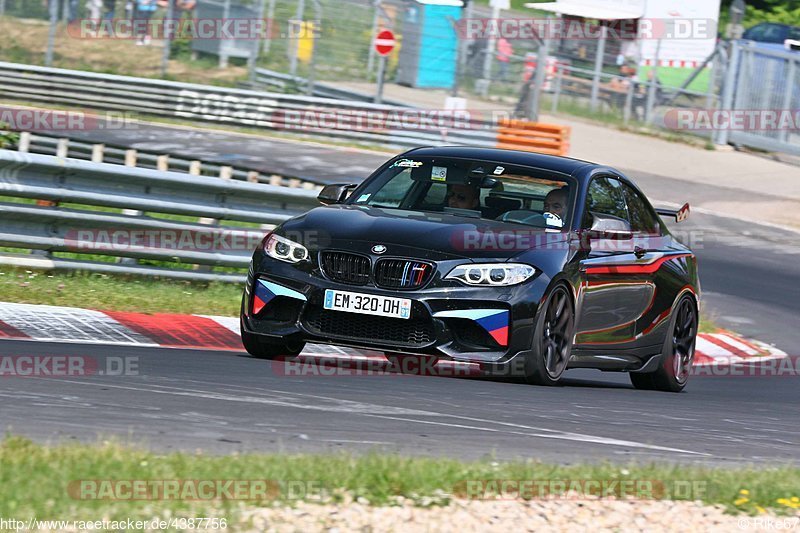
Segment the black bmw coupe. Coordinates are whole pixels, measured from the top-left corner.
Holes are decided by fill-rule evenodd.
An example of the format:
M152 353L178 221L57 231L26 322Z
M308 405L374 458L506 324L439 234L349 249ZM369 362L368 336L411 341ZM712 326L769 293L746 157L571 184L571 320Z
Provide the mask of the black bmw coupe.
M584 368L629 372L634 387L677 392L685 387L693 359L698 324L700 291L695 254L673 237L659 215L683 219L689 210L656 210L632 182L616 169L573 159L514 151L457 147L415 148L388 161L361 184L328 185L318 195L323 205L286 222L267 235L253 256L242 302L241 331L244 347L255 357L271 359L300 354L306 342L325 343L382 351L391 357L447 359L480 364L487 373L519 374L532 384L557 385L567 369Z

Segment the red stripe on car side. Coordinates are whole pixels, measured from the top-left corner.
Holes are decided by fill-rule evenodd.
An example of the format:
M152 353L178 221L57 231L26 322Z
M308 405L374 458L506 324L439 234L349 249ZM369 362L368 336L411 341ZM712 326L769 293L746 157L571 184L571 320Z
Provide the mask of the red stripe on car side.
M648 274L656 272L665 262L682 257L687 257L693 254L675 254L662 257L650 263L645 264L641 264L598 266L594 267L590 266L586 268L586 274Z

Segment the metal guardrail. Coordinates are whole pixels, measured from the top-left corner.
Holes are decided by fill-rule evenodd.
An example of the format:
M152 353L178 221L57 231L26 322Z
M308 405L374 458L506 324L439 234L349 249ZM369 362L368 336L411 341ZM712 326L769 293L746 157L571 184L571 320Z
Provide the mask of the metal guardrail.
M365 119L369 113L386 117L394 113L407 112L408 108L312 97L192 84L11 63L0 62L0 98L95 109L128 112L290 132L357 142L378 144L401 149L415 146L456 144L478 146L496 146L496 134L492 120L457 120L454 126L441 128L390 128L376 127ZM326 112L335 113L337 119L323 127L309 127L301 120L311 112L320 117Z
M209 267L247 267L253 249L268 228L318 205L315 191L145 169L0 150L0 197L78 204L78 209L0 201L0 246L25 250L40 250L50 254L64 252L127 258L115 263L36 255L0 255L0 264L19 266L161 276L182 279L240 281L245 278L242 274L211 271ZM196 218L198 223L172 220L117 210L131 210ZM258 223L261 228L216 225L217 220ZM164 261L167 265L157 267L135 264L137 259Z
M319 189L323 186L306 179L273 173L262 174L257 171L225 164L184 158L170 154L162 154L150 153L120 145L90 143L68 138L27 132L22 132L18 148L20 152L26 152L99 162L119 164L159 170L169 170L207 176L226 176L232 179L308 189Z
M307 94L309 81L305 78L258 67L255 71L254 84L265 89L277 89L282 91L293 90L298 90ZM355 90L345 89L321 82L314 82L313 87L313 96L338 99L356 102L373 103L376 96ZM383 103L394 106L412 108L407 103L384 98Z

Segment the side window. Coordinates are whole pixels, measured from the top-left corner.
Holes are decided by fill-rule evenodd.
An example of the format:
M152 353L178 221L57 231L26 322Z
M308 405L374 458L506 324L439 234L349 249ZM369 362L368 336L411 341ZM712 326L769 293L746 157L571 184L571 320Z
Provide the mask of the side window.
M660 226L657 216L649 206L646 201L640 194L627 184L621 184L624 190L627 203L631 226L633 231L656 235L660 234Z
M588 192L587 203L582 224L584 229L590 228L592 224L592 213L615 217L624 221L629 221L625 197L621 184L618 180L606 177L602 177L593 179L589 186Z
M397 174L378 191L374 194L370 200L370 205L389 207L399 207L412 187L414 182L412 180L410 167Z

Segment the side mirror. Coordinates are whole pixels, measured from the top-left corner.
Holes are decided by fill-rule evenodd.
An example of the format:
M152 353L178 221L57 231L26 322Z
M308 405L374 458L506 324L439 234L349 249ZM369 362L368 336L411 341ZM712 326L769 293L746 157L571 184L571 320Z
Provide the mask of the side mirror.
M325 205L338 204L344 202L348 195L349 191L357 187L357 184L331 184L323 187L318 196L318 201Z
M592 227L588 230L584 231L584 235L589 239L629 240L633 240L633 233L629 223L621 219L614 217L592 213L593 218Z

